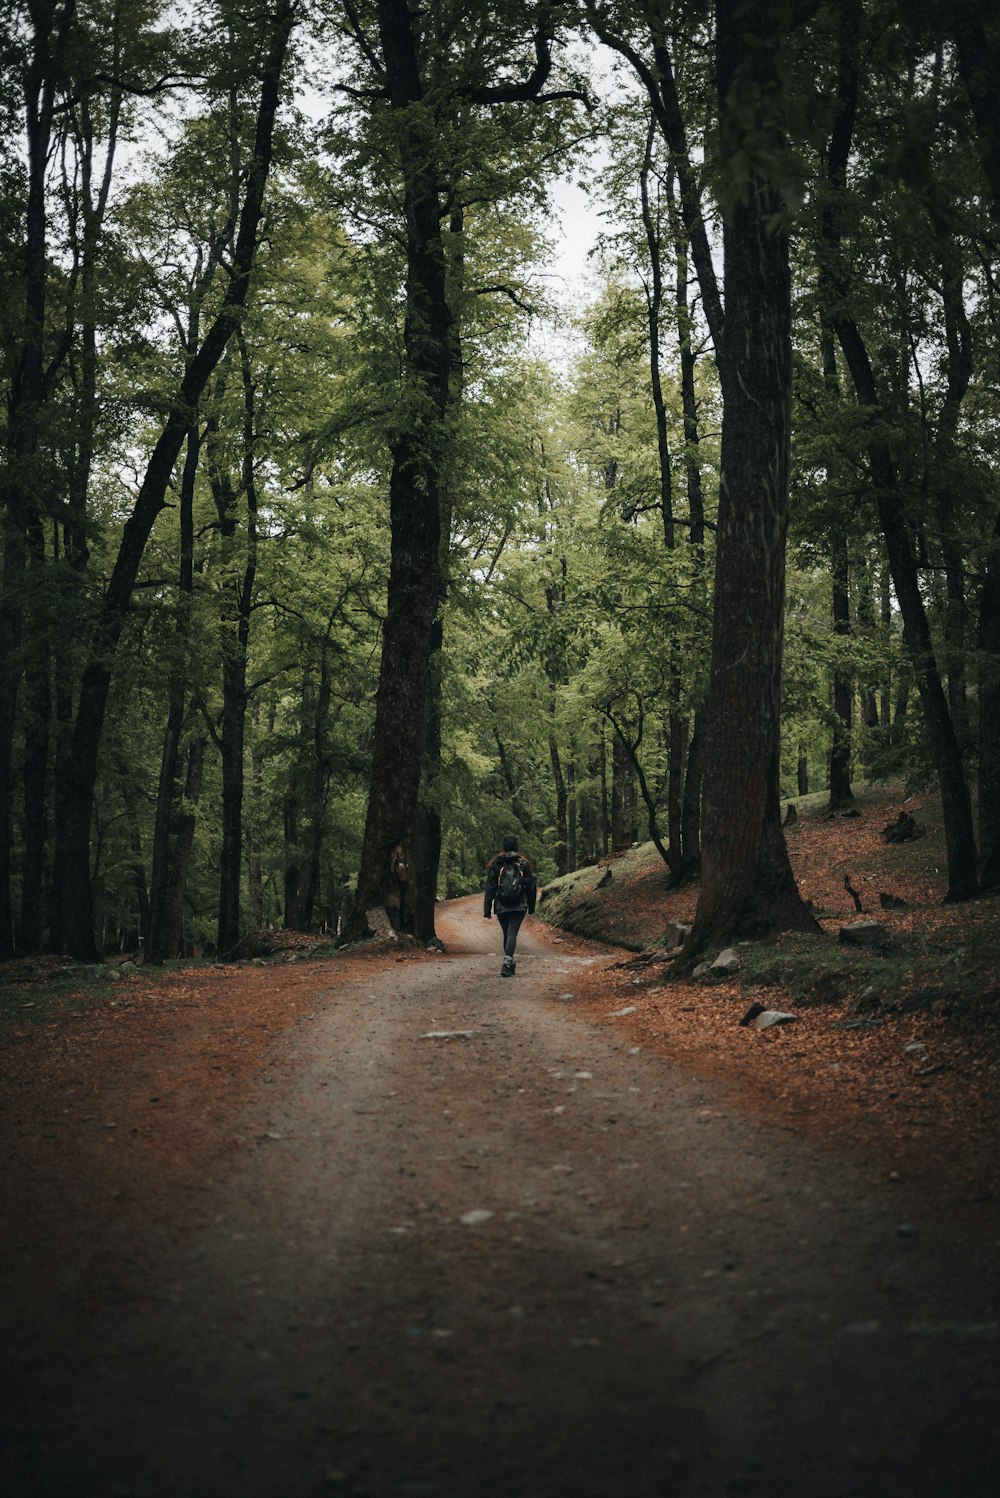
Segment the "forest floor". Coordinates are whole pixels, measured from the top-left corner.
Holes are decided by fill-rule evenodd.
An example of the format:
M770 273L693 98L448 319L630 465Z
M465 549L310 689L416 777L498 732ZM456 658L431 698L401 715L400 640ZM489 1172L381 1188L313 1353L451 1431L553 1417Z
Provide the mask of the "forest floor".
M896 809L874 798L855 820L804 818L788 834L797 873L828 934L811 947L741 948L742 972L720 983L667 983L653 942L691 907L691 891L664 898L662 874L638 858L616 861L599 897L617 902L629 953L528 921L514 980L500 980L497 932L475 896L440 908L445 954L376 945L325 956L305 941L265 962L192 966L85 983L48 962L2 972L0 1238L0 1483L15 1498L479 1498L716 1498L993 1498L1000 1489L1000 1219L996 900L941 909L934 807L914 807L929 836L887 852L878 833ZM893 939L874 952L841 950L845 871L870 905L883 890L909 905L882 913ZM796 1017L763 1032L739 1023L751 998ZM577 880L593 908L600 869Z

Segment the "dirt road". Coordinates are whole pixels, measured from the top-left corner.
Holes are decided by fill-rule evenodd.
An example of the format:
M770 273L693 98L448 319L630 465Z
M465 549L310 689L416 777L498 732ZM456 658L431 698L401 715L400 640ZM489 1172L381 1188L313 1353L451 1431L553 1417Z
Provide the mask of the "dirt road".
M1000 1489L1000 1382L996 1221L913 1198L874 1161L862 1167L729 1107L711 1085L574 1014L573 998L594 962L584 948L525 926L515 980L500 980L497 932L475 900L452 903L441 921L449 955L416 963L374 962L359 987L327 993L318 963L313 1011L275 1049L260 1087L217 1127L240 1147L182 1185L201 1213L165 1201L144 1225L124 1227L109 1223L104 1303L40 1323L40 1342L16 1315L7 1318L4 1490L17 1498L418 1498L687 1498L691 1495L765 1495L770 1498L995 1498Z

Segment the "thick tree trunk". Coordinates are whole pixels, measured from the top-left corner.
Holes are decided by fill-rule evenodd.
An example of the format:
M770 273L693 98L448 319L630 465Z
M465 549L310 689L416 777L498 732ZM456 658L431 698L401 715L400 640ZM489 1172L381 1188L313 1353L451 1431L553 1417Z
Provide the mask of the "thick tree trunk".
M984 890L1000 890L1000 518L994 530L991 552L987 560L980 602L979 625L979 824L981 859L981 885Z
M271 156L284 62L296 10L290 0L280 0L263 73L254 147L229 280L219 313L195 356L188 363L163 430L153 450L104 595L99 606L82 679L72 747L65 770L64 815L56 855L62 862L61 909L55 914L59 947L85 960L97 956L93 917L90 857L91 822L101 740L115 657L146 543L163 505L176 460L202 393L240 319L246 303Z
M791 378L791 285L783 203L751 157L738 182L729 184L730 203L724 224L726 323L723 393L724 403L711 673L706 711L706 763L703 804L701 886L695 922L680 959L686 965L709 944L767 935L783 929L816 929L792 874L781 826L780 787L780 694L784 615ZM772 100L780 92L778 61L780 35L768 4L720 0L717 6L717 55L722 148L728 163L738 159L756 130L770 129L760 117L762 97ZM770 147L780 155L783 143L772 133Z
M20 344L15 347L7 412L4 510L4 556L0 595L0 961L14 956L14 936L12 836L14 808L13 755L19 687L22 669L19 658L22 641L30 533L38 527L42 496L37 491L36 463L43 396L44 347L47 292L47 234L46 173L49 161L57 66L62 60L73 18L72 3L58 11L54 0L44 0L29 13L32 27L22 81L27 157L27 189L24 242L18 257L22 281Z
M389 491L391 534L390 578L376 706L370 794L354 906L342 939L355 940L368 933L367 910L386 901L386 854L397 840L412 849L415 836L432 635L440 597L442 471L447 440L445 419L451 383L452 340L438 190L442 178L437 160L434 112L423 97L414 14L405 0L378 0L378 25L391 109L397 135L406 213L407 267L402 418L389 435L392 459Z

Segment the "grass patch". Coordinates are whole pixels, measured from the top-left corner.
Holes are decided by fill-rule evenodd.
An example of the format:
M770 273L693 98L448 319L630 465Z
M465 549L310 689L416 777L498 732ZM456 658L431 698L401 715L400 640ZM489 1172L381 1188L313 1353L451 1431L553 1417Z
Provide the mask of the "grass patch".
M779 986L787 993L792 1004L802 1008L843 1002L851 996L865 992L870 998L872 1007L882 1007L900 991L909 974L911 966L896 949L883 953L865 948L852 948L823 934L788 933L774 942L741 945L739 949L742 963L741 982L744 987Z

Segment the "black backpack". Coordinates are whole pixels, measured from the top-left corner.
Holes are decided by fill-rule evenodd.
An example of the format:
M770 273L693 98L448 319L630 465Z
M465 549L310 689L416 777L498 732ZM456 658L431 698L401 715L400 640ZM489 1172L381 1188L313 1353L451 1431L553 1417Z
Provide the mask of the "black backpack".
M526 867L522 858L516 854L503 856L497 883L497 898L502 906L517 906L524 900Z

